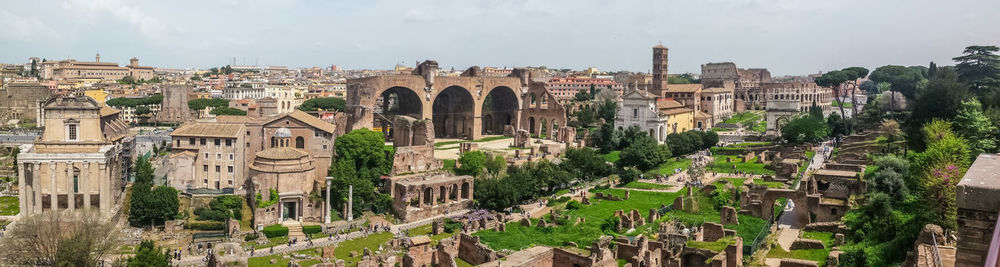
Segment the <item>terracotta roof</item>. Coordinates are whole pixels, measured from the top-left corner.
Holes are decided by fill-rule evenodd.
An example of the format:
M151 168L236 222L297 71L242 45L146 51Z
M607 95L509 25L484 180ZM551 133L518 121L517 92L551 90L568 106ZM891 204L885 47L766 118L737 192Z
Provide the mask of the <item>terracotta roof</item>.
M100 116L103 117L116 114L121 112L122 111L109 107L110 106L103 105L100 110Z
M309 114L299 110L296 110L286 115L307 124L311 126L329 133L335 133L335 126L332 124ZM279 117L274 120L280 119L282 117Z
M699 111L696 110L695 113L694 117L697 118L711 118L711 116L703 112Z
M668 84L666 90L668 92L676 93L677 92L695 92L702 89L702 85L700 84Z
M702 93L704 94L708 94L727 93L731 93L733 92L732 88L728 88L716 87L714 88L708 88L703 90Z
M284 159L297 159L308 156L308 153L299 149L287 147L278 147L274 148L269 148L262 151L256 153L257 158L275 159L279 160Z
M244 125L240 124L196 122L183 125L175 130L169 135L174 136L183 136L206 137L217 137L238 138L244 131Z
M252 122L254 121L254 118L249 117L249 116L227 115L219 115L215 117L215 121L221 123L240 123L240 124Z
M690 113L694 111L693 109L687 108L673 108L671 109L661 110L661 113L667 115L672 115L686 113Z
M665 99L660 99L656 102L657 108L662 110L665 109L671 109L685 106L683 104L677 101L672 99L667 98Z

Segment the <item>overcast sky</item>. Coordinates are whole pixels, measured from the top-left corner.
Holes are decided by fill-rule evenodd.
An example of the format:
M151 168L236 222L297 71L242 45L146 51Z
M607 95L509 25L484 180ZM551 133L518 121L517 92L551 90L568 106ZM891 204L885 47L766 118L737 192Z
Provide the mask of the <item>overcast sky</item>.
M968 45L981 44L1000 45L1000 0L845 0L827 1L795 0L691 0L687 1L575 0L412 0L402 1L282 0L130 1L108 0L0 0L0 62L21 63L33 56L50 59L93 60L94 54L100 51L103 61L127 62L128 58L138 57L143 65L163 67L206 67L226 65L236 56L238 63L300 67L337 65L347 68L390 68L398 63L413 65L417 60L436 59L442 66L463 69L469 66L546 66L553 68L647 71L651 68L651 47L660 43L670 48L670 73L699 72L701 63L731 61L742 67L765 67L775 75L812 73L855 65L875 67L887 64L925 65L931 60L945 66Z

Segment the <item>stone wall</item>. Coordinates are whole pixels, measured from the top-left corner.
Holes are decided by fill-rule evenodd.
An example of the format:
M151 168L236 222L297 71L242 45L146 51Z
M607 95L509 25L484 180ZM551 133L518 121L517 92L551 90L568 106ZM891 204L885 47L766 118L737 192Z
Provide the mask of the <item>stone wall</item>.
M467 262L474 265L478 265L496 260L499 258L496 252L481 243L479 237L475 237L461 232L458 236L458 256Z

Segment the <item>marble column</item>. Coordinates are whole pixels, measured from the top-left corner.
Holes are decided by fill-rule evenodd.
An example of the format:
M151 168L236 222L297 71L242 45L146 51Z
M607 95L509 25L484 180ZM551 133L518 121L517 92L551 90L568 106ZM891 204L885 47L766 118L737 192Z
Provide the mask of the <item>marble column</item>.
M110 169L105 164L101 163L99 166L99 173L101 173L98 178L99 180L99 204L100 212L104 214L108 213L110 209L108 198L110 191L108 180L112 177L114 177L110 175Z
M326 199L324 207L325 207L324 212L325 216L324 221L325 225L331 223L331 200L332 198L331 193L332 181L332 177L326 177Z
M27 169L27 164L16 163L14 164L19 164L18 169L18 185L20 185L19 192L19 204L21 213L25 213L31 209L29 205L28 199L28 195L27 195L30 190L30 186L26 184L25 177L25 173Z
M349 185L349 194L348 203L347 220L352 222L353 218L353 185Z
M42 198L40 182L41 178L40 173L40 164L37 162L32 163L33 166L31 191L33 195L34 200L32 204L32 211L37 214L42 212Z
M68 206L67 206L70 211L75 211L75 195L73 189L73 185L74 181L73 176L74 172L73 171L74 165L73 167L73 162L66 162L66 182L67 188L66 186L67 198Z
M91 162L85 162L82 167L81 172L81 186L83 193L83 201L84 209L87 210L91 209L90 196L91 190L89 178L90 174L90 168Z
M49 193L50 197L50 210L58 210L58 195L57 186L56 179L57 181L56 174L56 168L57 162L50 162L50 189Z

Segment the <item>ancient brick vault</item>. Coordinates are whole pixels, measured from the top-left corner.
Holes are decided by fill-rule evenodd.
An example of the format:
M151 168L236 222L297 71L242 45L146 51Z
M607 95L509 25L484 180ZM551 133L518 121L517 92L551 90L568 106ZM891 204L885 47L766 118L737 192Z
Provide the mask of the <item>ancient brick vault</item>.
M546 89L544 83L532 81L528 71L517 69L508 77L486 77L478 66L470 68L457 77L447 76L438 76L438 62L428 60L417 66L411 74L377 76L348 80L347 104L349 129L371 128L380 129L389 137L396 116L403 115L418 119L433 121L434 137L445 138L479 139L484 135L502 135L508 125L518 129L525 129L537 134L545 133L553 137L567 121L564 109Z

